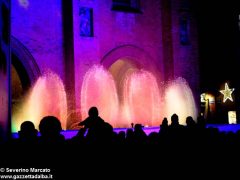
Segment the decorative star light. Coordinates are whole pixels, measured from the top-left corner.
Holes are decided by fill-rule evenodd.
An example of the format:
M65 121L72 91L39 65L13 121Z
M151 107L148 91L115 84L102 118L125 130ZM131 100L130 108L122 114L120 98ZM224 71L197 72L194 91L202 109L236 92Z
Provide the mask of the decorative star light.
M230 101L233 101L232 97L232 93L234 90L234 88L231 89L230 90L228 85L229 84L225 83L225 89L224 90L220 90L220 92L224 95L223 102L225 103L228 98Z

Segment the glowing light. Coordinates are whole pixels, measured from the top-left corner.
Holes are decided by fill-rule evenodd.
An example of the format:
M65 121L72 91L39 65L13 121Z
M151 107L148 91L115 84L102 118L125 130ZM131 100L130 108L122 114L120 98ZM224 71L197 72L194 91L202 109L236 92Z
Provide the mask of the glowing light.
M134 72L126 78L126 80L124 86L124 97L125 107L126 105L130 115L130 119L135 123L140 123L144 125L157 126L160 124L160 113L161 109L160 104L160 97L159 90L156 79L155 78L150 72L142 70L137 71L139 72Z
M215 97L211 94L207 94L206 99L209 100L209 103L215 103Z
M202 93L200 96L201 100L201 102L206 102L206 93Z
M170 84L166 91L165 102L161 101L161 96L159 87L155 76L150 72L143 70L139 70L131 68L123 74L114 74L115 79L110 73L101 66L95 65L85 74L81 91L81 110L83 119L87 117L88 109L92 106L97 106L99 109L100 115L106 121L113 125L113 127L130 127L130 123L140 123L146 126L157 126L161 123L163 115L169 117L174 113L179 114L180 123L185 125L185 120L187 116L191 116L196 120L196 108L194 99L190 88L184 79L180 78ZM116 86L119 82L122 87L118 89L124 91L119 93L116 89ZM118 101L121 99L120 94L123 94L123 100ZM167 106L163 111L163 106Z
M116 119L117 121L118 115L118 99L115 84L112 77L110 73L101 66L96 65L91 68L87 72L84 77L81 93L81 106L82 118L85 119L88 115L88 111L90 107L95 106L98 108L101 117L115 127L117 126Z
M237 124L236 113L236 111L228 111L228 116L229 124Z
M57 117L61 121L62 129L66 129L67 106L66 93L62 81L59 76L54 73L49 71L39 78L34 85L24 103L23 108L21 107L19 108L19 112L13 115L13 131L17 131L23 121L29 120L33 122L36 128L38 128L40 120L45 116L51 115Z
M132 122L133 124L139 123L145 126L159 126L164 116L170 118L173 113L177 113L179 116L180 124L185 124L186 116L192 116L195 120L197 115L195 103L191 89L184 79L180 78L172 82L167 86L166 91L165 98L161 97L162 88L166 87L159 87L156 78L152 73L145 70L130 69L123 74L122 73L116 74L113 79L112 74L101 66L95 65L87 71L84 77L81 93L81 110L83 119L88 116L88 109L92 106L96 106L99 108L100 116L106 121L113 125L113 127L130 127ZM121 86L117 91L116 85Z
M170 83L166 89L165 102L166 110L165 108L166 117L170 120L171 115L175 113L178 115L180 124L186 124L186 117L188 116L192 116L195 120L197 116L196 107L192 92L187 83L183 78L178 78L178 79Z
M108 122L115 127L129 127L132 122L136 123L147 124L153 126L153 125L158 126L161 121L159 117L160 107L160 97L157 82L154 76L149 72L143 70L133 71L127 71L124 78L121 80L122 84L122 88L123 100L119 101L119 95L117 92L115 82L111 74L101 66L94 66L85 74L84 78L81 93L81 108L83 119L87 117L88 110L91 106L95 106L99 108L100 115L104 120ZM115 79L120 79L116 77Z
M213 95L208 93L203 93L199 96L201 97L201 102L207 102L207 101L211 103L214 103L215 101L215 99Z
M227 99L228 99L233 102L232 95L233 90L234 92L234 88L230 89L227 83L225 83L225 89L224 90L220 90L220 92L224 95L223 102L225 103Z
M89 69L84 76L81 88L79 91L79 99L81 99L81 106L80 108L82 121L88 116L88 111L90 107L95 106L99 109L99 114L104 120L108 122L114 127L127 127L127 128L131 127L131 123L139 123L146 127L157 126L161 124L163 117L168 117L169 121L172 114L177 113L179 117L180 124L185 124L186 116L191 116L196 120L196 108L192 92L189 86L185 80L181 78L171 82L166 87L158 84L155 74L145 70L140 70L130 64L126 63L127 70L123 70L125 65L120 63L121 66L116 66L109 71L102 66L96 65ZM66 94L62 81L56 74L49 72L39 78L32 88L23 105L19 108L19 112L13 115L13 120L14 132L18 131L21 123L26 120L33 121L37 129L41 117L48 115L53 115L59 118L61 121L63 128L66 128L67 111Z

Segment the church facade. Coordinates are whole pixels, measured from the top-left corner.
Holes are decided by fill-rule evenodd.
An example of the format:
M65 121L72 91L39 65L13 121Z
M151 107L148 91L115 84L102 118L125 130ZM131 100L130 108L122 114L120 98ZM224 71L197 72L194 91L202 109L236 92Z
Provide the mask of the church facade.
M66 91L68 112L74 109L81 109L81 90L85 75L92 66L96 65L100 65L109 70L115 79L124 74L129 67L133 67L139 69L143 69L152 73L156 78L158 83L170 81L180 77L184 78L188 83L194 95L195 100L198 104L199 92L198 45L198 35L196 24L196 20L193 13L190 1L184 0L75 0L68 1L61 0L21 0L17 1L11 1L11 39L13 104L18 102L42 75L49 70L57 74L63 82Z

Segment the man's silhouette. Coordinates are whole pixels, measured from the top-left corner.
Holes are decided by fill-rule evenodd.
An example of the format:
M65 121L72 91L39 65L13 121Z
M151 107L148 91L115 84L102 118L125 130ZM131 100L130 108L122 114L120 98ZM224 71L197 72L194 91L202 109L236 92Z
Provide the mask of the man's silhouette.
M104 123L104 120L100 117L98 115L98 109L95 107L91 107L88 112L89 117L88 117L83 121L79 123L80 126L84 126L86 128L94 128L99 126Z
M37 135L38 131L35 128L34 124L30 121L25 121L21 124L20 129L20 131L18 131L19 138L20 142L29 143L33 143L37 141Z
M40 120L39 129L41 134L40 141L42 143L60 143L64 142L65 139L63 135L61 134L60 134L62 129L60 120L57 117L53 116L47 116L43 118L42 118L41 122Z
M91 107L88 113L89 117L88 117L83 121L79 123L80 126L84 126L84 128L88 129L87 138L88 141L91 142L97 143L107 141L111 141L113 134L113 129L111 125L103 120L98 114L98 109L95 107Z

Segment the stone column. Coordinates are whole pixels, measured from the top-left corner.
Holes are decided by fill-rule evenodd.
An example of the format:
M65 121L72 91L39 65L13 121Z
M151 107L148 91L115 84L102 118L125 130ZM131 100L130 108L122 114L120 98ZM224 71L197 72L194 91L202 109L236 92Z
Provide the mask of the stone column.
M65 80L64 82L67 95L68 115L69 115L67 121L67 127L68 129L71 124L71 123L75 118L74 113L70 116L71 112L75 111L75 85L74 64L74 58L73 29L73 7L72 0L62 0L62 8L63 28L63 39L64 59L64 69L65 73L64 74Z
M163 54L164 69L164 73L165 81L172 80L174 76L174 65L173 52L172 33L172 23L171 0L161 0L161 14L162 20L161 18L162 24L162 32Z

